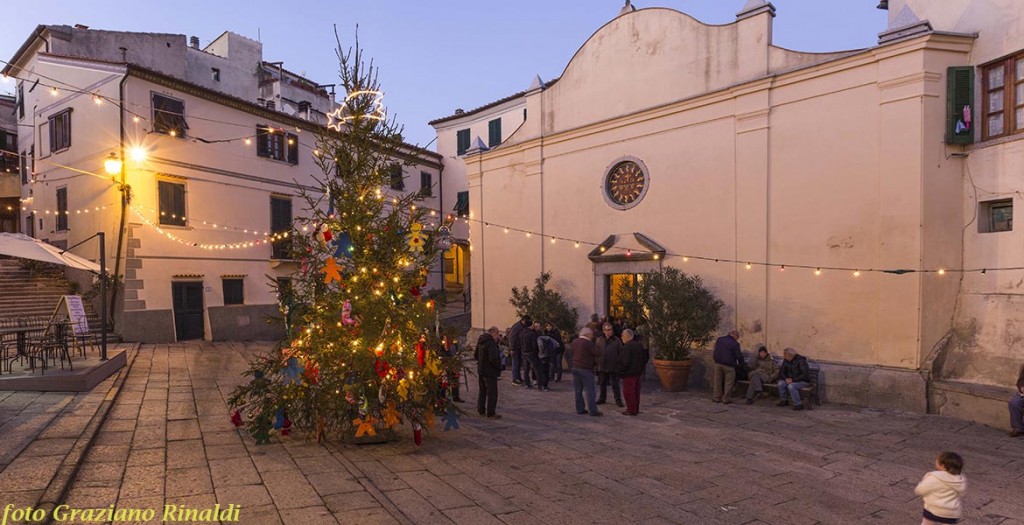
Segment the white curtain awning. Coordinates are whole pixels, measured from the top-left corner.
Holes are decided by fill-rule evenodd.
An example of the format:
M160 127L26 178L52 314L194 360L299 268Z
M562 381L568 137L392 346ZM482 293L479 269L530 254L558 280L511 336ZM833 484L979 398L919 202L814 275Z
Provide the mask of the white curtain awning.
M99 274L101 269L98 264L70 253L62 253L60 249L54 246L20 233L0 233L0 255L34 260L86 270Z

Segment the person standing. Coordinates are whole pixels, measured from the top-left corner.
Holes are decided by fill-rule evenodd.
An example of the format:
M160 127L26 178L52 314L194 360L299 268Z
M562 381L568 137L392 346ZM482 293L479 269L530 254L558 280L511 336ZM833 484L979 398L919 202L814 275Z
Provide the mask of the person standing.
M557 345L556 350L548 356L550 361L548 377L549 383L552 379L556 382L561 382L563 371L563 357L565 353L565 346L559 329L554 327L552 323L546 322L544 334L553 339Z
M636 416L639 412L639 403L642 377L649 359L649 353L635 337L633 330L627 328L622 331L622 346L619 352L618 363L622 384L623 394L625 398L626 410L621 413L625 415Z
M597 346L593 343L594 333L590 327L585 327L579 332L579 337L570 344L573 361L573 366L572 370L575 395L575 407L578 414L586 414L588 406L591 417L604 415L597 409L594 379L594 371L597 361L598 353ZM586 397L586 406L584 402L584 393Z
M500 350L497 342L500 332L497 326L493 326L478 338L476 349L476 355L479 381L478 404L478 413L487 417L497 419L502 416L496 414L496 408L498 392L497 384L501 371Z
M521 341L521 336L524 329L532 326L533 322L529 315L524 315L521 319L512 325L508 332L508 336L510 348L512 355L512 374L513 384L519 385L523 384L521 373L522 354Z
M763 393L763 384L774 384L778 380L779 374L779 367L769 353L766 347L762 345L758 348L757 353L751 366L752 370L749 375L749 383L746 395L746 404L753 404L755 394Z
M741 349L738 340L739 334L738 330L732 330L726 335L718 338L715 343L712 357L714 362L713 390L712 401L716 403L731 404L730 397L735 384L737 368L744 366L744 362Z
M923 499L923 508L921 525L954 524L959 523L962 513L962 499L967 489L967 481L962 473L963 465L963 460L958 454L951 452L942 452L935 461L936 470L927 473L915 488L915 494Z
M1021 366L1016 383L1017 391L1009 402L1010 422L1012 430L1009 434L1010 437L1016 437L1024 435L1024 365Z
M531 373L535 376L537 383L538 389L542 391L548 391L546 375L546 371L542 365L539 356L539 335L540 323L533 323L530 327L524 328L520 337L520 346L524 363L523 370L523 376L525 384L529 390L533 388L531 377Z
M778 406L786 406L790 404L789 398L793 399L793 410L800 410L804 409L799 393L800 390L810 385L810 371L806 358L800 355L792 348L785 348L784 353L784 359L780 371L780 379L778 383L778 388L780 399Z
M595 343L599 351L598 366L600 389L597 404L606 404L607 390L608 386L611 385L617 406L623 407L618 373L619 369L618 360L621 341L614 333L614 325L610 322L605 322L602 326L602 334Z

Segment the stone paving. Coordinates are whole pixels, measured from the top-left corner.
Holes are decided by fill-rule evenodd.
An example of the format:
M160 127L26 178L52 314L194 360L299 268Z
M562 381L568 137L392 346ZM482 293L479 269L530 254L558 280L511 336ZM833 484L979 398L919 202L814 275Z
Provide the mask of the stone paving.
M751 524L920 523L920 504L912 490L940 450L956 450L964 456L969 484L966 523L1024 524L1024 439L1010 440L1003 431L948 418L829 405L798 413L763 400L753 406L712 404L705 393L662 394L652 381L644 385L640 417L625 417L609 404L604 417L578 416L572 408L571 382L554 383L547 393L512 386L507 375L499 383L501 421L477 418L474 403L466 403L461 431L425 433L423 446L416 447L409 436L386 446L316 445L295 434L261 447L231 426L224 401L251 355L269 348L265 344L201 343L142 347L116 401L68 492L66 503L78 507L161 508L165 503L195 506L241 504L240 523L456 523L475 524L704 523ZM475 384L463 397L475 400Z

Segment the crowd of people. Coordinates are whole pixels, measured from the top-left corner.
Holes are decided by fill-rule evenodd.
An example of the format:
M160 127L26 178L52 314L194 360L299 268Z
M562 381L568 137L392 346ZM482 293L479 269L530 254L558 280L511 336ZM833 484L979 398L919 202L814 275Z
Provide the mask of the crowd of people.
M597 406L608 402L607 392L611 390L617 407L624 408L623 414L634 416L639 413L639 402L642 376L650 357L648 351L640 342L635 331L621 326L614 318L598 319L596 314L572 341L566 342L560 329L549 322L536 321L525 315L503 334L499 328L491 327L478 339L476 347L477 370L479 380L478 413L489 418L500 418L496 411L498 393L497 382L502 371L511 368L512 384L542 392L550 391L552 383L562 383L567 365L573 381L577 414L603 415Z
M612 392L616 405L625 408L621 414L632 416L638 415L642 377L650 357L648 350L640 342L634 329L621 327L612 319L598 320L596 316L567 345L563 340L561 332L550 323L537 322L525 315L504 333L494 326L479 338L476 347L479 382L478 412L489 418L501 418L496 412L498 378L503 370L512 368L512 384L545 392L550 391L550 382L561 382L563 378L563 358L573 378L575 409L579 415L603 416L597 405L608 403L608 389ZM746 403L753 404L755 397L766 395L765 386L775 384L780 396L779 406L791 406L796 410L804 409L799 390L810 385L810 373L806 359L791 348L785 348L782 364L777 363L762 344L750 363L746 362L739 345L737 331L732 331L716 340L712 357L714 382L712 402L730 404L730 394L738 377L747 380ZM922 525L959 523L963 516L962 501L968 483L963 472L964 460L954 452L942 452L935 460L935 470L926 473L914 491L923 501ZM1017 391L1010 403L1012 437L1024 435L1024 366L1017 381Z

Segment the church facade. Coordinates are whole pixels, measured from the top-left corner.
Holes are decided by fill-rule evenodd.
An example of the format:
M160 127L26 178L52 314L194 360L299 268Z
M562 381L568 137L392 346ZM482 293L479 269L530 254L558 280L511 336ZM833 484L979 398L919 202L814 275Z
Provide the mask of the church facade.
M669 265L700 276L725 304L722 329L739 328L744 348L765 342L775 354L791 346L821 365L824 391L831 401L950 414L994 423L1006 417L1004 391L1024 356L1012 343L1024 335L1020 283L1021 233L1012 228L1012 208L1019 195L1024 114L1024 55L1019 66L1013 54L1024 49L1020 15L1004 0L889 1L889 24L873 48L832 53L801 53L772 45L773 5L762 0L750 0L731 25L711 26L672 9L625 9L584 43L555 82L538 83L524 94L526 120L501 143L488 148L479 141L461 155L468 177L472 250L472 325L478 327L511 325L510 288L531 283L542 272L552 272L554 286L578 307L581 315L616 313L615 288L635 275Z

